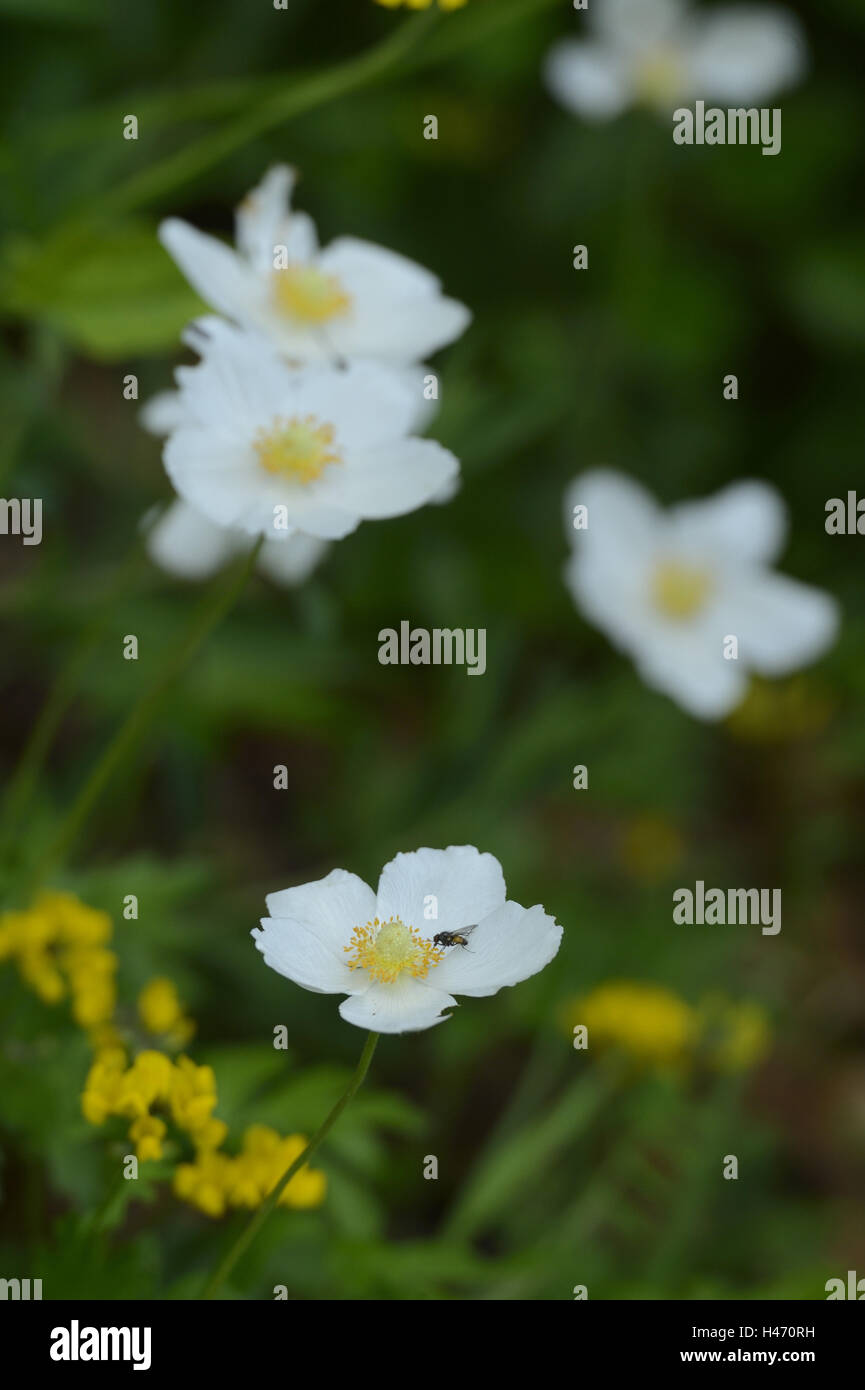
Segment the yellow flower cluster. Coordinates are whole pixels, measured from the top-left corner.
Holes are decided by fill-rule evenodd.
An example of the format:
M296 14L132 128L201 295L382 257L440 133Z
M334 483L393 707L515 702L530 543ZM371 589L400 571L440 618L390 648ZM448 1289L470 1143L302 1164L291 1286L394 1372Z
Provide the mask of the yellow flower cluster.
M99 1126L112 1114L133 1120L128 1136L135 1144L138 1161L160 1160L168 1124L151 1109L160 1106L177 1128L187 1134L196 1150L194 1162L180 1164L175 1170L173 1187L176 1195L209 1216L219 1217L230 1207L256 1207L307 1145L304 1135L279 1136L275 1130L256 1125L245 1131L240 1155L234 1156L219 1151L229 1131L226 1124L212 1115L217 1103L216 1079L212 1067L199 1066L183 1055L174 1062L165 1054L151 1049L138 1054L129 1066L123 1048L107 1048L97 1055L88 1075L82 1097L82 1112L88 1121ZM303 1167L280 1196L279 1205L306 1209L322 1204L327 1182L324 1173Z
M136 1143L138 1160L159 1159L162 1155L161 1142L167 1131L166 1122L151 1113L151 1106L161 1105L168 1110L177 1127L187 1132L197 1147L217 1147L225 1137L228 1127L211 1116L217 1102L216 1080L212 1068L196 1066L188 1057L180 1057L175 1064L166 1054L153 1050L139 1052L130 1066L123 1048L108 1048L97 1054L86 1080L82 1100L82 1113L91 1124L100 1125L112 1114L133 1119L130 1136Z
M195 1026L192 1020L184 1013L176 987L172 981L163 977L157 977L150 981L141 991L138 998L138 1014L145 1028L152 1035L164 1038L176 1047L183 1047L194 1034Z
M712 996L695 1008L668 989L651 983L625 980L604 982L584 998L568 1002L562 1014L570 1034L577 1025L586 1025L590 1048L614 1049L645 1066L661 1069L677 1069L699 1059L717 1071L745 1071L761 1060L769 1046L769 1022L758 1005L748 1002L733 1005L719 996Z
M245 1131L240 1155L232 1156L211 1150L200 1150L194 1163L180 1165L174 1174L175 1194L209 1216L218 1217L229 1207L255 1208L268 1195L288 1168L305 1149L307 1141L303 1135L293 1135L282 1138L271 1128L256 1124ZM278 1205L297 1209L314 1207L323 1203L326 1187L325 1173L304 1166L295 1175L280 1195Z
M175 1169L174 1188L177 1195L212 1217L222 1215L228 1207L256 1207L307 1145L303 1135L280 1136L272 1129L255 1125L245 1132L240 1153L235 1156L219 1151L229 1132L225 1122L213 1116L218 1100L214 1069L198 1065L184 1054L173 1059L164 1050L144 1049L130 1061L125 1041L115 1026L117 956L107 946L113 932L110 916L87 906L72 894L45 891L27 911L5 913L0 919L0 961L15 961L22 979L48 1004L70 997L73 1019L87 1032L95 1053L81 1097L82 1114L96 1127L115 1115L130 1121L129 1135L139 1161L161 1160L169 1121L190 1140L195 1152L194 1162L181 1164ZM138 1015L145 1029L171 1049L183 1046L195 1031L172 981L160 976L149 981L138 995ZM327 1182L324 1173L303 1167L280 1196L280 1204L302 1209L322 1204Z
M428 9L433 4L433 0L375 0L378 4L394 9L402 6L414 10ZM462 8L469 0L436 0L441 10L450 11Z
M116 1000L117 957L106 945L112 934L111 920L106 913L88 907L71 894L44 891L27 911L5 913L0 920L0 961L14 958L22 979L45 1003L55 1004L69 996L74 1019L84 1029L97 1030L113 1016Z
M111 1114L133 1119L130 1131L140 1161L162 1157L162 1141L167 1131L166 1122L151 1113L151 1107L158 1105L167 1110L176 1126L187 1133L197 1147L217 1147L227 1134L227 1125L211 1116L217 1102L216 1082L212 1068L195 1064L188 1057L180 1057L175 1063L164 1053L154 1050L141 1051L129 1066L124 1048L107 1048L98 1053L88 1074L82 1098L82 1112L90 1123L101 1125Z

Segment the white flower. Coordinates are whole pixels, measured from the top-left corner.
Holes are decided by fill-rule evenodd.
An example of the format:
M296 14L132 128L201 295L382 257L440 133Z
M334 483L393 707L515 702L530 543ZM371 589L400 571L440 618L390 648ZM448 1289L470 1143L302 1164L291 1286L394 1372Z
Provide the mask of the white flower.
M374 361L289 368L263 338L215 318L188 329L187 341L196 344L206 332L207 348L200 364L176 370L180 398L164 453L165 467L180 497L218 526L236 528L252 535L262 534L281 543L296 531L322 539L338 539L352 532L362 520L393 517L411 512L441 493L458 475L458 460L436 442L410 436L416 413L416 398L404 375Z
M161 568L177 578L196 581L208 578L235 557L250 549L250 537L244 532L219 526L181 499L175 499L147 530L146 547L151 559ZM328 543L296 530L283 541L265 540L257 558L257 567L276 583L285 586L294 586L307 579L329 548Z
M838 604L823 592L776 573L769 568L780 551L786 528L785 508L776 491L760 481L741 481L706 499L677 505L664 513L637 483L613 471L597 470L578 477L566 494L566 525L574 547L564 579L585 617L607 632L614 645L631 656L646 683L670 696L697 718L718 719L730 712L746 694L749 669L766 676L782 676L818 658L832 642L838 629ZM588 507L588 527L574 531L575 506ZM725 641L731 636L737 639L738 659L724 657Z
M351 237L342 237L320 250L313 222L307 215L288 211L295 173L286 166L275 166L241 204L236 213L236 251L178 219L169 219L160 225L159 238L193 286L211 306L238 324L262 331L282 355L299 363L367 358L398 364L415 363L458 337L471 319L467 307L442 295L439 279L415 263L382 247Z
M692 13L684 0L603 0L590 11L594 36L586 41L563 41L552 48L545 67L549 89L565 106L585 118L602 120L614 117L631 105L643 101L666 110L699 97L708 101L759 102L796 83L806 68L806 49L800 25L793 15L780 8L744 5Z
M382 871L376 893L356 875L337 869L321 880L267 896L268 917L252 933L267 965L309 991L348 995L338 1009L345 1021L376 1032L397 1033L421 1030L446 1020L441 1011L455 1005L454 993L483 998L531 977L551 961L559 947L563 930L538 906L527 909L507 900L501 865L493 856L467 845L443 850L422 849L397 855ZM432 938L439 933L460 933L471 927L467 945L436 946Z

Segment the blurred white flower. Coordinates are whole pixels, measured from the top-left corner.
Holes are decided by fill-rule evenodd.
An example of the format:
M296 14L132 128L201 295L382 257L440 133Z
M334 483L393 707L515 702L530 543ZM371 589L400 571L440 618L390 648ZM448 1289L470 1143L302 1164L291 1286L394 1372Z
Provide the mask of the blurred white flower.
M262 337L212 317L188 329L185 341L202 347L201 363L176 370L180 398L170 404L172 428L163 453L166 470L180 497L218 526L264 536L282 544L297 531L323 540L343 538L364 520L388 518L409 513L442 493L458 477L457 459L436 442L411 436L416 414L416 398L404 375L373 361L289 368Z
M775 490L760 481L741 481L704 500L683 503L663 512L645 490L624 475L601 469L580 476L566 493L566 526L574 547L565 572L565 581L582 613L633 659L642 678L700 719L721 719L745 697L749 670L765 676L782 676L817 659L835 639L840 618L833 597L769 569L781 549L786 529L785 506ZM574 530L575 506L588 507L588 527ZM738 659L724 658L725 639L737 638Z
M792 14L781 8L745 5L693 12L684 0L599 0L590 10L592 37L584 41L562 41L552 48L546 62L546 80L551 91L567 108L588 119L611 119L635 103L645 103L666 110L695 98L725 102L759 102L794 84L806 70L807 51L800 23Z
M250 537L242 531L219 526L181 499L175 499L164 512L147 530L146 546L151 559L161 568L177 578L194 581L206 579L238 555L249 550ZM328 543L296 530L283 541L265 540L257 557L257 568L279 585L290 587L301 583L310 575L329 548Z
M267 965L309 991L345 995L338 1012L348 1022L376 1032L399 1033L427 1029L451 1016L441 1012L457 1003L453 993L482 998L531 977L552 960L558 950L563 930L538 906L527 909L508 901L501 866L493 856L466 845L442 850L423 849L397 855L381 872L377 893L355 875L338 868L321 880L267 896L268 917L252 933ZM469 945L436 945L432 938L439 933L460 933L471 927ZM430 918L433 903L438 916Z
M275 165L236 210L236 250L176 218L162 222L159 231L161 241L190 282L208 304L241 326L253 327L266 335L282 355L297 364L366 358L397 364L413 364L460 336L471 319L467 307L442 295L440 280L417 264L378 245L345 236L320 249L313 220L288 208L296 174L289 167Z

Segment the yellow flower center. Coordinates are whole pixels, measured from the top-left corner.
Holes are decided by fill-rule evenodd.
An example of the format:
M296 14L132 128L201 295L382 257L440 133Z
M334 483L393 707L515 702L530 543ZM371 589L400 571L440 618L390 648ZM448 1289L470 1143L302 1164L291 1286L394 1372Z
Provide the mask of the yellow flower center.
M674 47L657 46L645 55L640 62L634 75L634 79L637 96L643 102L654 107L666 108L683 93L683 67L680 55Z
M350 310L352 301L336 277L330 276L312 266L294 265L274 272L272 282L273 300L278 310L289 318L303 325L319 325L345 314Z
M334 439L334 427L328 423L322 424L313 416L294 417L288 420L277 418L270 429L259 429L252 443L261 465L269 473L283 476L305 485L318 478L329 464L341 462L339 453L330 449Z
M355 957L347 962L349 969L365 968L372 981L394 982L402 972L407 971L415 978L424 979L431 966L439 964L445 953L420 936L416 929L403 923L401 919L392 917L386 922L381 922L378 918L354 929L350 944L342 949Z
M712 586L710 576L703 568L674 561L666 561L658 564L651 581L651 593L654 604L666 617L679 621L693 617L705 604Z

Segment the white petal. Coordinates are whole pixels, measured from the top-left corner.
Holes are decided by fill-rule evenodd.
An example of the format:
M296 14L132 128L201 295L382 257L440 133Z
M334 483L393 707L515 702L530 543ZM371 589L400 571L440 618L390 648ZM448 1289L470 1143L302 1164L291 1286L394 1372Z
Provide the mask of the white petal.
M264 337L256 331L238 327L209 315L192 323L183 333L183 340L200 354L202 361L195 366L177 368L175 375L181 390L185 423L199 423L210 428L218 428L227 436L239 442L249 442L259 427L269 425L277 415L295 413L293 407L303 378L284 363Z
M727 631L704 629L696 635L686 632L678 634L668 624L663 631L647 637L635 656L638 672L646 684L671 698L690 715L703 721L715 721L726 716L743 700L748 688L747 666L743 660L726 660L723 655L723 638Z
M707 100L759 102L792 85L801 77L807 67L807 51L801 26L792 14L780 9L744 6L707 12L695 23L694 36L689 46L688 61L694 89Z
M544 70L547 85L552 94L569 110L589 119L604 120L618 116L631 102L633 97L630 64L613 50L600 43L564 41L554 45L547 57Z
M505 902L506 890L501 865L493 855L480 852L472 846L450 846L446 850L420 849L414 852L397 854L382 870L377 893L377 914L384 921L394 916L430 937L441 931L455 931L477 923ZM433 919L426 915L434 901L438 916Z
M642 50L674 38L687 14L687 7L683 0L602 0L600 5L591 7L593 22L597 32L616 48L622 50Z
M688 538L689 544L696 552L713 552L719 556L767 564L776 559L783 545L787 528L786 508L778 492L768 484L755 480L746 480L731 485L709 498L681 504L671 509L669 516L675 528Z
M447 1020L451 1015L442 1015L442 1009L456 1006L458 1002L445 992L430 988L408 975L401 975L393 984L374 984L366 991L344 1000L339 1007L339 1013L347 1022L375 1032L394 1034L423 1030Z
M333 424L337 432L337 445L348 450L368 450L408 435L417 418L419 410L415 380L403 371L374 361L351 362L343 367L308 366L294 373L298 386L298 397L294 412L302 416L312 415L321 421Z
M173 390L165 390L151 397L140 409L138 417L140 423L145 430L159 437L164 437L181 424L183 419L180 392Z
M749 579L745 575L731 598L731 631L739 638L739 659L763 675L784 675L814 661L824 653L836 638L839 625L839 607L829 594L783 575L766 572Z
M389 370L399 374L411 396L412 400L415 404L415 412L408 432L412 434L422 434L438 412L440 403L438 399L425 397L426 380L437 375L433 369L427 365L413 363L411 364L389 364Z
M343 539L355 531L361 520L360 516L334 503L299 496L301 489L295 489L290 495L287 491L283 500L274 492L274 504L269 502L258 507L251 506L241 525L252 534L279 535L272 505L286 505L290 523L311 537L324 541L333 541Z
M208 304L222 313L241 322L249 321L251 311L261 298L261 290L256 275L236 253L223 243L178 219L168 219L159 225L159 239L191 284Z
M230 531L216 525L200 512L182 500L175 500L149 531L146 544L147 552L157 565L168 572L183 579L198 580L206 578L222 566L237 549L237 541Z
M283 244L280 233L288 215L289 202L296 179L295 171L286 165L277 165L268 170L258 186L247 195L237 208L235 213L236 241L238 249L255 271L264 274L274 268L274 252L277 245Z
M338 353L347 357L367 356L390 362L415 362L455 340L466 328L472 317L466 306L441 294L439 279L416 264L384 248L352 238L340 238L319 255L318 265L325 273L336 276L353 301L350 313L328 325L330 342Z
M506 902L481 922L471 934L468 947L455 946L450 948L444 961L432 970L428 980L436 988L444 988L455 993L476 997L492 995L505 986L512 986L537 973L553 959L559 949L563 930L539 905L526 909L513 902Z
M408 298L437 295L441 290L441 282L434 274L410 259L379 245L352 236L344 236L334 240L320 254L318 263L321 269L343 281L374 281L377 287L388 290L390 294Z
M292 212L290 216L284 220L279 233L279 243L286 247L286 258L289 264L310 264L315 258L320 250L315 223L309 215L301 212Z
M337 465L327 471L322 480L327 479L327 490L320 493L322 501L329 500L353 514L366 519L386 519L407 514L435 499L441 502L443 490L458 478L459 463L450 452L432 440L409 438L371 450L346 456L344 471ZM307 530L306 521L298 522Z
M259 568L276 583L286 586L292 586L303 582L314 570L327 552L328 544L315 537L296 530L284 540L267 540L262 547L258 559Z
M593 470L578 477L565 493L565 525L574 550L565 572L565 581L581 612L619 641L629 643L643 621L646 579L665 526L665 517L648 493L632 480L611 470ZM578 504L587 507L588 529L573 530L574 509Z
M355 988L356 982L342 955L336 951L315 932L301 923L291 919L276 920L264 918L259 929L253 929L252 936L267 965L302 987L317 993L345 993Z
M254 518L251 534L269 530L273 524L273 513L269 503L268 479L257 465L252 450L223 439L217 431L192 426L174 431L163 448L163 460L167 474L181 497L219 526L250 528L248 524Z
M583 548L604 549L613 544L626 555L636 551L645 556L654 549L659 526L663 524L663 512L648 492L632 478L610 469L588 470L574 480L565 492L565 516L566 532L572 543ZM588 508L588 528L580 530L573 528L574 508L578 503Z
M265 900L271 919L288 918L298 921L315 934L336 953L340 953L349 943L354 927L364 925L376 916L376 898L372 890L358 875L336 868L323 879L269 894Z

